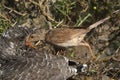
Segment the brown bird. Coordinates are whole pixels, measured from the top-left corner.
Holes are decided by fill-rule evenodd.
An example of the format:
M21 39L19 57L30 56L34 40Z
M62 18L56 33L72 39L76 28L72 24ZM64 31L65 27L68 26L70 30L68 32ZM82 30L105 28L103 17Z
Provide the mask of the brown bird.
M95 58L95 56L92 51L90 46L89 45L89 44L84 41L83 40L87 33L92 29L96 27L107 20L111 18L109 17L107 17L93 24L86 29L76 29L62 28L57 28L44 32L41 31L41 29L39 33L38 31L33 34L32 34L29 36L28 37L26 40L28 40L25 42L30 42L30 46L33 47L34 47L31 43L32 41L43 40L44 40L49 43L55 45L62 47L67 47L76 46L83 45L88 47L90 51L92 57Z

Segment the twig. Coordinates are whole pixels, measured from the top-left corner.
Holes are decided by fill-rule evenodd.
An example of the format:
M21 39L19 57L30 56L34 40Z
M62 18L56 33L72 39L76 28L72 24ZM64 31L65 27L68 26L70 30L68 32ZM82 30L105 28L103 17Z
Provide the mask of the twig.
M13 12L19 15L24 16L28 13L22 13L15 10L4 5L5 8L11 11L10 12L10 13Z
M46 5L41 4L44 2L40 1L39 2L39 3L36 2L32 0L28 0L35 5L37 5L40 9L42 13L45 17L47 17L48 20L51 21L55 22L57 25L58 27L58 25L67 26L65 25L64 25L61 23L62 21L59 22L52 18L48 13L49 12L50 12L49 9L50 8ZM46 12L47 10L48 12Z
M0 12L0 16L6 20L7 21L11 23L11 22L4 14L3 16Z
M43 7L42 2L38 1L40 2L38 3L32 0L29 0L30 2L38 6L39 6L40 10L41 10L43 15L47 17L50 21L55 21L53 22L59 23L57 22L45 12L46 10L45 9L47 5L47 9L48 8L47 4L46 6L44 5Z

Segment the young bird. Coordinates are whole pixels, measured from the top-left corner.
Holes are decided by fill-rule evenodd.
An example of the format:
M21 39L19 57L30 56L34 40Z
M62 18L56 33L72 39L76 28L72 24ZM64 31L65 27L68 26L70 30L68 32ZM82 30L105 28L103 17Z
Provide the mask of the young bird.
M30 46L28 43L29 46L34 47L31 42L34 41L40 40L44 40L49 43L57 46L64 47L78 46L82 45L87 46L90 51L92 58L95 58L95 56L92 51L91 46L90 48L89 44L84 41L83 40L87 33L92 29L96 27L107 20L111 18L109 17L107 17L91 25L86 29L78 29L62 28L57 28L47 31L44 32L40 30L40 32L36 31L36 32L27 37L26 42L30 42Z

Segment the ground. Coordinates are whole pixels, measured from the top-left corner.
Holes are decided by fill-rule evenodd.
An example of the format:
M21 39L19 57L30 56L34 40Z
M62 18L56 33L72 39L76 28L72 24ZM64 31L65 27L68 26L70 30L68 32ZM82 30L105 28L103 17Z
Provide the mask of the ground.
M60 27L64 28L65 27L74 28L78 28L82 27L85 28L98 21L99 20L108 16L112 16L111 17L111 19L105 22L96 28L90 31L87 35L84 40L90 45L92 49L94 54L96 55L96 59L95 60L91 60L90 55L90 51L85 46L81 46L73 47L65 49L65 51L60 53L59 55L63 55L71 59L79 62L80 63L85 63L89 65L88 72L83 74L84 73L81 73L76 76L71 77L69 80L120 80L120 12L117 14L113 14L111 15L111 13L119 9L120 9L120 1L118 0L111 2L113 1L107 0L108 1L101 0L103 1L95 0L88 0L90 1L85 0L79 1L81 0L75 0L77 1L71 0L60 0L56 1L52 0L35 0L37 1L31 0L24 1L18 0L6 0L8 1L1 0L0 7L0 33L1 33L10 27L10 26L19 25L30 27L43 28L48 29Z

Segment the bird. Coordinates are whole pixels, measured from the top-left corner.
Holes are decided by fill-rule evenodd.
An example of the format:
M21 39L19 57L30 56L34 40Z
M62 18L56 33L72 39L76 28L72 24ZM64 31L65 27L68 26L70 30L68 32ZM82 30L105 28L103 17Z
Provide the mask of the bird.
M57 56L50 54L49 55L47 51L43 51L34 50L26 52L31 55L32 53L32 56L27 56L20 59L19 60L9 61L5 64L0 67L0 80L65 80L70 77L74 75L77 75L78 72L77 67L76 67L69 65L69 59L63 56Z
M64 47L80 46L81 45L88 47L88 48L90 51L92 57L94 60L95 56L94 53L93 53L91 48L90 45L83 40L87 33L91 31L91 29L95 28L96 27L104 22L109 19L110 19L110 16L109 16L105 18L100 20L93 24L88 27L89 28L83 29L85 28L80 29L64 28L56 28L49 30L47 30L43 32L41 32L42 29L37 29L37 31L34 31L34 33L30 35L26 38L26 43L30 43L26 45L30 46L34 48L35 47L33 43L32 42L40 40L46 41L46 42L57 46ZM40 32L38 31L40 30ZM45 37L42 37L43 36Z

